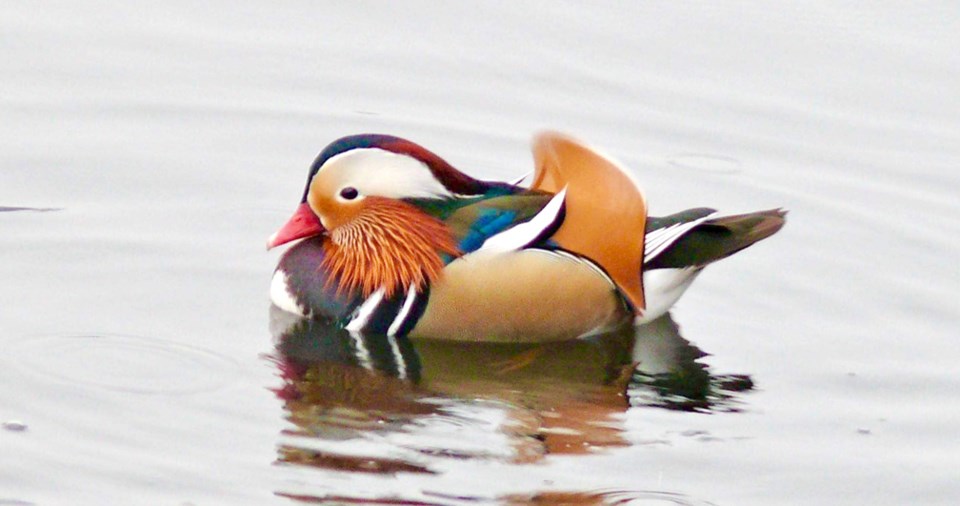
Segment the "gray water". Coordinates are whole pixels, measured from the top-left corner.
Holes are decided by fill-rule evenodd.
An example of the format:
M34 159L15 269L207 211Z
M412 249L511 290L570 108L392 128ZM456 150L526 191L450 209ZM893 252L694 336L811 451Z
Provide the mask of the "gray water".
M960 498L960 335L960 198L960 9L948 2L840 6L830 2L630 3L291 3L208 3L7 2L0 5L0 384L0 504L287 504L304 501L428 504L546 503L715 504L955 504ZM644 187L654 215L706 204L730 213L784 206L791 211L785 229L769 240L707 269L661 325L618 340L536 349L453 349L429 343L409 343L419 360L419 382L388 368L363 366L353 355L316 362L292 377L272 334L267 289L277 255L262 246L297 204L309 163L327 141L364 131L396 134L425 145L471 175L508 180L531 169L528 137L543 128L559 129L599 146L629 166ZM701 395L655 383L667 375L700 378ZM296 400L283 393L292 386L315 395Z

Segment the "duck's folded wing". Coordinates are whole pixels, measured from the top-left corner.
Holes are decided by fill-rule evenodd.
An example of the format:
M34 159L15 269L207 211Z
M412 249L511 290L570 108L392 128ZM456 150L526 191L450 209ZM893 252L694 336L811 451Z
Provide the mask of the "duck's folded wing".
M498 196L481 200L459 208L444 220L453 233L463 254L471 253L483 247L487 249L502 248L509 243L508 249L521 249L546 234L554 232L562 219L563 195L556 196L542 191L526 191L516 194Z

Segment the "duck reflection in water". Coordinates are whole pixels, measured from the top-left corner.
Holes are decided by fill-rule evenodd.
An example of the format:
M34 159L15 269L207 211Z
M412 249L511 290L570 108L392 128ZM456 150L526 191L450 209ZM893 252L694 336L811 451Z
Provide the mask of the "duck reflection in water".
M625 328L592 338L541 344L473 343L427 340L352 333L322 320L300 318L275 307L271 309L271 330L276 342L275 360L283 383L277 390L293 428L284 431L278 456L281 462L337 470L369 473L432 472L438 458L496 458L515 463L535 462L551 454L580 454L630 444L623 436L622 418L617 416L637 406L690 411L737 410L735 394L753 388L748 375L713 376L699 359L706 355L679 335L679 328L669 314L643 326Z

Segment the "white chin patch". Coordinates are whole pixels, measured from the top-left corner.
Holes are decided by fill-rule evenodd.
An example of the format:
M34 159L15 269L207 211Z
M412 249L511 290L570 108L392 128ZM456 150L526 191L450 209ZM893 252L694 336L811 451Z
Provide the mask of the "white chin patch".
M289 290L287 276L284 270L278 269L275 273L271 282L270 291L271 302L280 309L290 313L305 316L304 311L295 300Z

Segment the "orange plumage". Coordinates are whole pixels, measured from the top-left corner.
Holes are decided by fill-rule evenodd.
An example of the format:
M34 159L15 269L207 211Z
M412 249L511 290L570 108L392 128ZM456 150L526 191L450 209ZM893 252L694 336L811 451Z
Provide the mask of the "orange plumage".
M424 213L414 206L403 201L379 197L366 197L363 207L352 220L330 231L330 238L324 243L325 255L321 267L335 274L339 280L338 293L360 289L364 298L382 287L387 299L400 290L406 290L413 286L420 290L440 277L444 265L443 254L456 257L461 254L449 229L439 220Z

